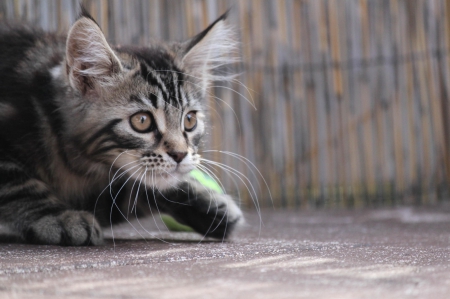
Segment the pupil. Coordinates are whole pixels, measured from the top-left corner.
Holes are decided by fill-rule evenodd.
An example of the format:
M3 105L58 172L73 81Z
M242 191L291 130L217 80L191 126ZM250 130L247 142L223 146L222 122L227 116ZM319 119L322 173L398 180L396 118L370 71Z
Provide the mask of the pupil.
M143 116L142 115L140 120L141 124L143 124L144 123L146 118Z

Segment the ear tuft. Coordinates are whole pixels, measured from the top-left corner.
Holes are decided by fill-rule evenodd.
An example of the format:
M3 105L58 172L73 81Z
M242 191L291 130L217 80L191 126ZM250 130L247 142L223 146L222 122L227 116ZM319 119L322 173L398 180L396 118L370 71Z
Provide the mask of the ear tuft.
M92 16L88 10L86 9L84 5L80 4L80 15L79 13L78 19L85 18L87 18L91 20L100 28L100 27L96 21Z
M101 30L92 18L82 15L75 23L70 30L68 35L66 47L66 71L68 75L71 86L79 91L84 95L90 92L100 92L100 88L110 84L114 75L122 69L120 62L107 42Z
M222 80L231 80L234 76L219 72L222 66L232 64L240 61L238 57L238 43L235 36L235 32L232 27L228 24L226 20L228 12L219 18L203 31L191 39L184 43L182 62L182 66L187 68L195 77L200 78L202 87L205 92L211 81Z

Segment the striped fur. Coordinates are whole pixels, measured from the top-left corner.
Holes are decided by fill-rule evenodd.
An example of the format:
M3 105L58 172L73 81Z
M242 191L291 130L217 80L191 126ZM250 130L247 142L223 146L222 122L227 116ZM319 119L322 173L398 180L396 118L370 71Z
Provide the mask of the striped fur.
M0 26L0 222L8 225L27 242L47 244L74 245L98 244L102 242L101 226L122 220L131 213L141 216L157 209L170 214L203 234L224 238L243 217L231 197L206 190L186 175L200 162L198 148L206 129L204 106L205 91L210 80L216 79L212 73L216 65L225 63L227 52L233 48L232 37L223 16L204 31L187 42L170 44L157 43L144 47L127 46L115 47L108 44L99 27L88 14L84 13L71 28L67 38L23 27ZM144 112L152 124L143 131L134 130L132 116ZM192 132L184 128L184 119L190 111L196 115L197 123Z

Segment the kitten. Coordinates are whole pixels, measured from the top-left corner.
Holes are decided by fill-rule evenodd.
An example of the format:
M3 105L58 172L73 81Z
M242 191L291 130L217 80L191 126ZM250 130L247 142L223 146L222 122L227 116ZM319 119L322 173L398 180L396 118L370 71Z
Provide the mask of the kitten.
M243 218L240 210L230 196L206 189L188 174L201 162L198 148L207 127L205 123L205 95L209 83L215 79L214 68L227 62L227 52L236 47L224 14L202 32L185 42L168 44L154 43L147 47L127 46L110 47L98 25L88 13L83 11L80 17L70 29L67 38L22 27L0 26L0 222L6 224L28 243L70 245L94 245L102 243L101 227L131 217L165 212L204 235L220 238L226 237Z

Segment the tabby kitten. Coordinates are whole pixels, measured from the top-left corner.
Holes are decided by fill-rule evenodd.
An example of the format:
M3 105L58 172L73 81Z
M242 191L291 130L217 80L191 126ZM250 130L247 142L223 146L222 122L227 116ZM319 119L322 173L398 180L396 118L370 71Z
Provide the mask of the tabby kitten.
M0 222L7 225L29 243L69 245L96 245L102 242L101 227L132 217L165 212L204 235L221 238L227 236L242 219L242 213L230 196L206 189L187 174L201 162L198 147L205 133L205 96L208 85L215 77L214 68L227 62L227 54L235 45L224 15L199 34L185 42L168 44L153 43L147 47L109 45L98 25L87 12L83 12L69 31L67 38L22 27L0 26Z

